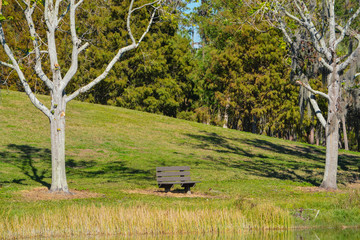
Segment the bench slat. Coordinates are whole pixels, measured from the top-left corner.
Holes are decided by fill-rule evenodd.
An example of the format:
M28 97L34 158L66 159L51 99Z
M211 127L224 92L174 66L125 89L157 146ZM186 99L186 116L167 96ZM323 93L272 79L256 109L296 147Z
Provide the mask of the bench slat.
M191 173L187 171L182 172L176 171L178 172L157 172L156 175L157 177L162 176L189 176L190 174Z
M157 173L159 171L177 171L186 170L190 170L190 167L188 166L172 166L168 167L157 167L156 169Z
M192 179L189 177L161 177L156 179L158 180L156 181L161 182L177 181L181 182L179 181L189 181Z
M201 181L186 181L184 182L161 182L157 183L160 185L173 184L185 184L183 185L187 184L190 184L201 183Z

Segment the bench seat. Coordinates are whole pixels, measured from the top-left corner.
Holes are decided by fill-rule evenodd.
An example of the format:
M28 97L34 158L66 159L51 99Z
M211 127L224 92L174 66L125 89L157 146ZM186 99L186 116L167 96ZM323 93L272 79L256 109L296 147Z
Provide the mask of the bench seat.
M188 166L173 166L171 167L157 167L156 170L156 175L159 188L164 188L166 193L167 192L171 189L175 184L179 184L182 188L183 186L185 190L188 194L191 194L190 188L195 186L197 182L198 183L202 182L200 181L192 181L190 177L190 171L189 173L190 167Z

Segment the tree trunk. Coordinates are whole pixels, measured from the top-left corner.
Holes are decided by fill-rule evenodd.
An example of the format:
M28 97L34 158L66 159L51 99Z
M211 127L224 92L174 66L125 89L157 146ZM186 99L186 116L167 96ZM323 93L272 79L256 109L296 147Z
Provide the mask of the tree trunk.
M337 189L337 177L338 155L338 150L339 128L339 123L337 120L332 124L332 126L328 125L326 131L326 160L324 177L320 187L328 189Z
M310 133L309 131L308 138L308 143L310 144L314 144L315 129L314 126L311 126Z
M52 107L53 105L53 117L50 121L51 131L51 142L52 176L52 182L50 190L52 193L57 191L62 192L69 193L66 177L65 160L65 112L66 106L64 96L56 97L54 93Z
M253 116L252 127L252 133L256 134L257 127L256 122L257 124L257 119L255 115Z
M334 63L335 73L330 74L328 78L329 89L328 90L329 99L328 106L328 115L325 132L326 136L326 156L324 177L320 187L328 189L337 189L337 171L338 161L339 127L339 120L337 116L338 109L341 97L340 85L339 76L336 71L336 67Z
M228 114L228 110L229 106L230 98L228 98L227 101L224 112L224 121L223 128L228 128L228 121L229 117Z
M347 131L346 128L345 117L343 114L342 119L342 123L343 135L345 150L349 150L348 143Z
M316 138L316 145L319 146L320 145L321 129L320 132L318 128L316 131L315 137L316 135L315 140Z

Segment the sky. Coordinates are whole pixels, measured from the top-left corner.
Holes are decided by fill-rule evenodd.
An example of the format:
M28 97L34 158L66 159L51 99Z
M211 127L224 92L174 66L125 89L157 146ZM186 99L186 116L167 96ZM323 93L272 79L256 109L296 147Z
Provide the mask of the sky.
M196 42L200 42L201 40L200 35L198 33L198 29L195 25L194 30L194 34L193 41ZM186 12L191 12L194 8L199 6L201 5L201 1L200 1L196 3L190 3L187 5L190 10Z

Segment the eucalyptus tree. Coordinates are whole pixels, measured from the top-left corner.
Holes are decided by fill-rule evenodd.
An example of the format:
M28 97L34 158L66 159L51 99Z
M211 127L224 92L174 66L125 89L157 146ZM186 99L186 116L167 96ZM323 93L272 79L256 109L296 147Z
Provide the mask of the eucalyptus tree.
M347 69L356 57L356 53L360 48L360 35L353 29L354 24L360 13L360 7L352 8L352 12L348 18L341 17L336 14L336 0L330 0L319 1L313 0L296 0L292 1L284 0L278 0L274 1L262 1L258 4L256 9L257 17L261 16L274 26L283 32L284 38L293 54L298 54L292 49L295 44L297 39L295 35L301 30L306 32L302 40L311 45L319 62L324 69L323 74L326 80L327 92L315 90L307 83L299 80L298 83L312 93L320 96L326 99L328 103L328 111L325 125L326 135L326 157L324 177L320 187L331 189L337 189L337 183L338 152L339 136L339 124L341 117L344 113L345 109L342 99L343 85L342 87L341 76ZM352 39L358 43L344 51L344 46Z
M85 0L48 0L38 1L28 0L16 1L23 10L24 17L27 24L29 37L27 38L33 49L28 52L28 64L31 64L37 78L44 82L50 93L51 97L51 107L49 108L42 103L35 95L28 83L28 79L35 76L26 76L24 73L24 68L20 63L20 57L15 54L15 46L10 46L6 40L7 35L3 26L9 23L6 19L7 16L2 14L6 8L8 2L4 0L0 0L0 40L4 53L1 59L0 64L10 68L16 72L25 91L33 105L46 115L50 122L51 138L52 181L50 191L69 192L66 178L65 163L65 119L67 103L78 96L78 95L87 91L103 80L114 66L126 52L137 48L149 31L151 26L161 7L165 4L165 0L156 0L151 2L131 0L128 6L128 13L126 19L126 28L128 35L126 45L118 48L114 55L103 70L99 75L68 95L64 92L66 87L76 74L79 67L79 56L90 44L87 42L83 42L78 33L77 12ZM58 46L62 39L61 31L63 26L68 26L67 32L70 36L72 45L71 49L69 66L61 66L60 59L68 56L59 56ZM151 12L150 17L145 21L132 21L136 12L146 10ZM35 16L40 16L40 21L35 21Z

